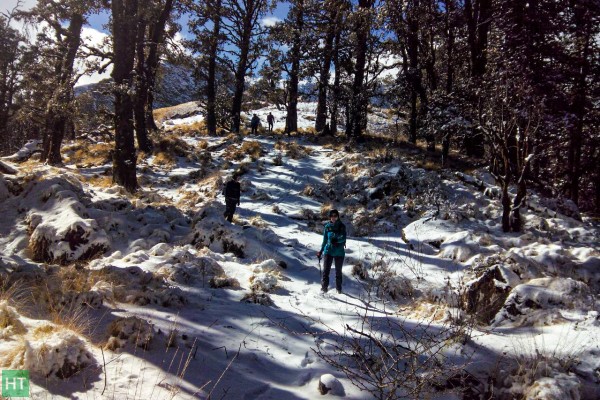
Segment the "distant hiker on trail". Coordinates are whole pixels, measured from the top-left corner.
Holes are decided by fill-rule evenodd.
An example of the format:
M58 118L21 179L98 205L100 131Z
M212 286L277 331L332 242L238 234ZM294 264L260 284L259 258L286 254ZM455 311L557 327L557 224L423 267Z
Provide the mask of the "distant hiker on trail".
M260 121L260 120L257 114L254 114L251 120L251 134L257 134L258 132L258 128Z
M342 293L342 268L345 255L346 233L346 228L339 218L339 212L333 208L329 213L330 221L325 226L323 236L323 240L321 248L317 255L319 259L324 255L324 268L321 280L321 290L324 294L328 291L329 281L329 276L332 264L335 260L336 289L338 293Z
M234 214L236 210L236 206L240 206L240 184L238 181L238 175L239 174L235 173L231 176L231 180L227 182L223 191L223 195L225 196L225 208L224 217L230 222L232 222Z
M268 131L271 132L273 131L274 119L274 117L270 111L267 117L268 127Z

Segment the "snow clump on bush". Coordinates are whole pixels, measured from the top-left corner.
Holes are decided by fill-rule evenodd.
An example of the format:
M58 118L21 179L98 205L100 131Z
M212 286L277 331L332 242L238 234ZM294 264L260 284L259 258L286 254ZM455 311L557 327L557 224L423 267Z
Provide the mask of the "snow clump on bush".
M125 318L120 318L112 322L108 330L109 338L104 348L114 351L124 347L129 344L146 349L149 347L154 337L154 333L153 326L145 320L135 317L129 317Z

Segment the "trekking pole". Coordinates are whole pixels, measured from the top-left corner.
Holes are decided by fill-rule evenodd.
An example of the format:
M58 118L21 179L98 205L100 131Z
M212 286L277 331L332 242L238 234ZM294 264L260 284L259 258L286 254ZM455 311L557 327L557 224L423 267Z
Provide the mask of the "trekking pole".
M321 280L322 278L321 262L321 257L319 254L318 258L319 270Z

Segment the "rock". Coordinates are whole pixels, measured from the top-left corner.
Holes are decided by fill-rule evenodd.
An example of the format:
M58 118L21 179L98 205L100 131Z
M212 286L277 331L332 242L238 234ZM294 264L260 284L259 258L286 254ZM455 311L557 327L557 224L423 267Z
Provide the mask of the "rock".
M467 291L463 294L462 299L463 308L468 312L475 315L481 321L487 323L491 320L502 307L509 294L511 289L497 265L488 269L480 276L475 280L469 283Z
M344 396L345 392L343 386L339 380L334 376L330 374L325 374L320 377L318 386L319 392L323 395L330 393L330 394L340 396Z

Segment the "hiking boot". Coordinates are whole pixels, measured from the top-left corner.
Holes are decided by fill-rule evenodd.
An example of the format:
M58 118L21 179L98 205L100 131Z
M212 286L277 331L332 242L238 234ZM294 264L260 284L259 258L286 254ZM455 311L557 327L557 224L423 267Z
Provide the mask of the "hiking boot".
M337 289L337 293L340 294L342 294L342 289Z
M321 292L323 293L327 293L328 289L326 288L321 288Z

